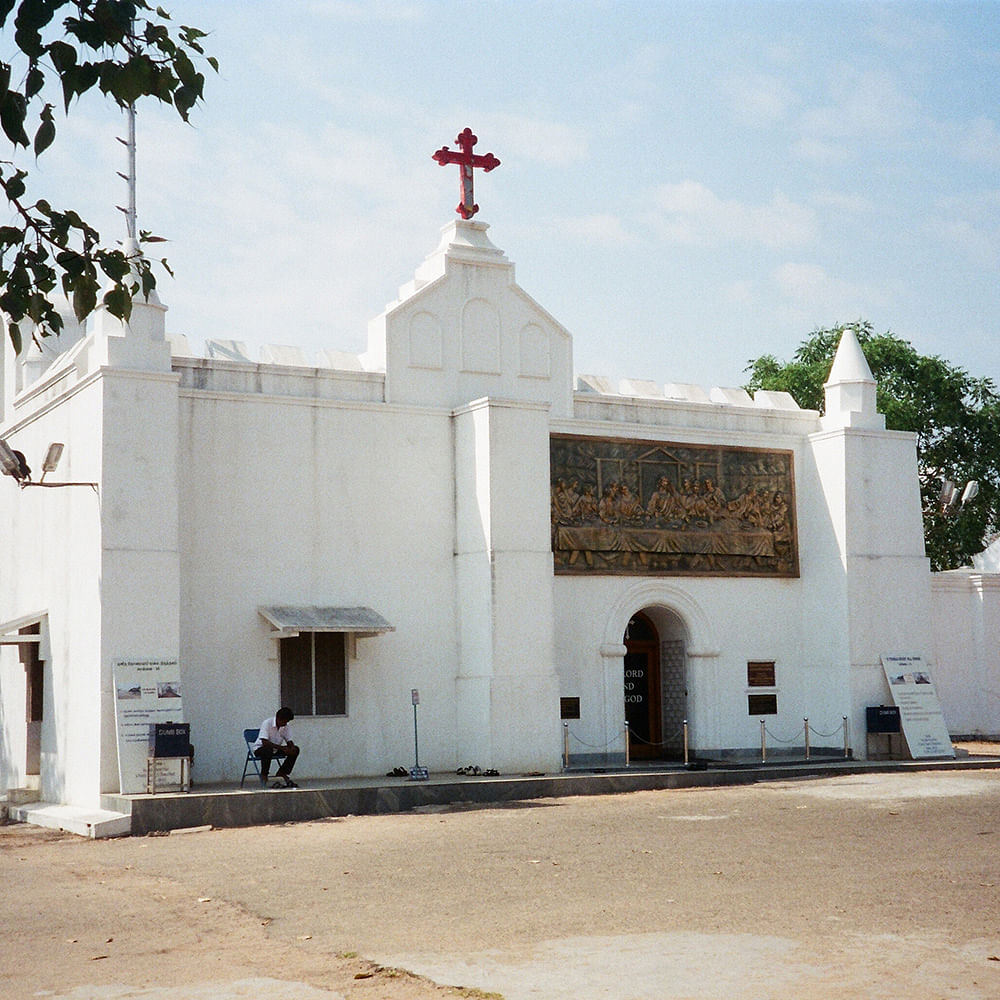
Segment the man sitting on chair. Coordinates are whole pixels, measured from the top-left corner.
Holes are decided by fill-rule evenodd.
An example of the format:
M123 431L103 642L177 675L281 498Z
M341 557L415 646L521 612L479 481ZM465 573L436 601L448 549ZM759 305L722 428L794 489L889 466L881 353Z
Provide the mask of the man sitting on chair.
M277 757L280 761L279 768L276 774L276 787L297 788L298 786L291 780L290 775L299 754L299 747L292 742L288 727L295 715L289 707L282 707L271 717L262 722L257 739L253 747L254 755L261 761L261 784L266 786L272 758Z

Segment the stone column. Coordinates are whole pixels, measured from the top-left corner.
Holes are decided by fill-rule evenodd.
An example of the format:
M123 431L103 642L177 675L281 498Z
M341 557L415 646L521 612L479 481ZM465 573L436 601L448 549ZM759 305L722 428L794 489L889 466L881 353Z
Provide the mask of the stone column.
M558 685L554 665L553 622L553 577L549 530L549 447L548 408L542 405L483 399L464 407L455 414L456 520L456 563L459 666L457 679L458 755L462 763L509 770L553 770L559 767L560 750Z

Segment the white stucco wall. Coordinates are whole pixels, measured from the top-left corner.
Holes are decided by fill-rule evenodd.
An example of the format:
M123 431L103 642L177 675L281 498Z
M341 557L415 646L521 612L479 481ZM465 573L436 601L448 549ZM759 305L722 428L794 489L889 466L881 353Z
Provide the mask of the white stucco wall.
M621 643L629 618L636 612L665 607L677 615L687 627L688 714L692 750L703 753L759 747L759 717L747 715L747 662L753 660L775 661L778 715L767 717L767 727L780 739L792 739L808 716L812 728L828 733L837 730L850 708L843 664L835 661L820 637L801 627L804 589L800 581L787 580L667 578L640 582L628 577L603 577L587 580L571 577L556 577L556 649L562 696L581 696L581 719L570 724L579 753L585 747L622 751L623 702L622 647L615 658L611 634ZM832 738L832 745L840 744L840 735Z
M303 775L382 773L399 764L413 764L411 688L421 689L421 749L429 764L447 768L453 765L454 685L430 684L443 672L455 675L452 430L448 413L405 407L350 405L202 392L185 394L181 402L180 439L182 662L186 705L197 750L196 771L211 780L228 779L242 770L241 733L279 707L278 649L257 607L277 604L370 606L384 616L397 631L357 641L357 657L349 663L349 716L342 719L297 719L294 726L305 752L298 767Z
M932 576L932 603L934 644L936 665L934 679L949 730L954 735L1000 736L1000 574L961 569Z
M570 334L515 282L514 265L488 240L486 223L455 221L443 227L440 245L418 269L415 279L399 291L401 297L370 323L366 366L386 372L385 399L390 402L459 407L478 398L514 399L545 404L558 416L569 415L572 380L572 352Z
M10 478L0 480L0 514L7 553L0 567L1 618L6 622L43 617L48 637L43 674L44 687L39 786L47 800L92 805L101 791L100 759L105 730L101 712L102 672L100 626L102 619L101 499L89 486L62 489L18 488ZM72 442L65 450L58 471L48 481L100 481L102 473L102 439L105 425L103 387L99 378L82 383L59 406L47 407L43 398L26 402L27 413L9 425L2 436L27 456L37 482L42 458L51 441ZM24 735L25 729L24 675L15 646L0 649L4 745L4 787L17 787L26 784Z
M811 728L836 735L822 739L824 745L840 745L842 718L850 712L845 580L830 514L809 437L818 427L816 413L776 414L732 407L692 406L680 403L623 400L603 407L588 397L577 396L578 412L589 417L631 418L630 423L588 422L583 425L589 433L700 444L735 443L748 447L788 450L793 452L800 567L799 579L682 576L645 579L632 576L556 576L556 658L563 696L581 697L581 720L570 722L573 752L623 751L622 639L628 619L637 611L666 607L686 625L688 719L692 752L705 753L760 747L760 719L747 714L747 661L775 660L778 715L767 717L767 728L780 739L793 739L808 716ZM570 433L574 425L560 422L556 429Z

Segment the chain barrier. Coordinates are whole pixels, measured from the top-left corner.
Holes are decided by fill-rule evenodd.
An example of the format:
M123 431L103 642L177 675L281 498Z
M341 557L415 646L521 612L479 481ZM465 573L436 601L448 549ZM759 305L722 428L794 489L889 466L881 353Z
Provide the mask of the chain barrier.
M673 740L669 738L658 742L647 741L630 730L628 735L632 741L648 746L661 748L667 746L676 746L684 736L685 730L683 726L675 731ZM614 738L602 744L591 744L579 737L565 726L569 736L577 743L590 749L607 749L619 741Z
M660 741L649 741L630 731L626 719L623 733L603 743L589 743L570 731L568 723L564 723L564 766L569 768L570 748L570 739L575 740L577 744L590 750L605 751L621 745L620 741L624 741L625 763L626 767L630 766L630 747L632 743L654 748L676 747L679 741L683 746L685 766L689 763L689 726L686 718L681 727ZM811 727L808 717L803 719L803 726L790 738L782 738L769 730L764 719L760 719L761 761L766 762L767 758L768 736L774 742L788 746L795 745L801 736L806 761L811 758L811 739L814 735L829 739L839 733L843 733L843 755L846 760L851 756L849 718L843 715L841 727L830 732L826 732Z
M593 744L584 740L571 731L568 723L564 723L563 751L564 767L569 767L571 737L577 744L590 750L605 751L620 745L619 740L623 740L624 746L626 767L630 766L630 746L632 742L655 748L683 746L684 762L688 764L688 724L686 719L680 728L663 740L656 742L645 740L631 731L626 720L621 736L609 740L604 743Z
M682 726L669 737L658 742L647 741L630 730L629 733L631 741L652 747L662 748L666 746L677 746L684 736L685 728Z
M789 745L795 742L805 733L805 729L801 728L796 732L794 736L788 739L783 739L777 736L765 727L766 734L773 740L779 743Z
M563 727L564 731L563 740L563 763L565 768L569 768L570 756L570 738L574 739L578 744L590 750L607 752L613 746L619 746L622 735L613 738L602 744L589 743L570 731L569 724L564 722ZM624 748L627 766L628 762L628 738L627 727L624 736Z
M812 727L810 727L809 731L812 735L827 738L841 735L843 731L843 724L830 732L825 732Z
M602 744L595 744L589 743L580 738L570 731L567 725L564 731L580 745L589 749L600 750L606 750L621 742L621 737L615 738Z
M778 743L786 745L794 744L799 738L803 737L804 754L807 761L811 758L811 737L815 735L827 738L843 733L843 754L845 759L850 758L850 738L849 721L847 716L843 716L841 727L828 733L811 727L808 716L803 719L803 726L791 739L782 739L768 729L764 719L760 719L761 761L766 763L767 755L767 737Z

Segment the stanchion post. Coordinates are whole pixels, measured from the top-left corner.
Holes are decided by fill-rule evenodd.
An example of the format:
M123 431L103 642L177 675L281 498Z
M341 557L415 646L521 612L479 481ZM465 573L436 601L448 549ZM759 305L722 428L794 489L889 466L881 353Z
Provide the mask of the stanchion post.
M419 766L418 733L417 709L418 699L415 693L412 699L414 723L415 764L414 765L415 769L420 767Z
M413 708L414 722L414 767L409 771L411 780L427 780L429 776L428 769L419 765L419 753L417 719L417 707L420 701L418 689L411 689L411 699Z
M629 727L627 719L626 718L624 725L625 755L625 766L630 768L630 750Z
M806 761L810 759L810 734L808 717L804 717L805 757Z
M568 769L569 765L570 742L569 741L569 727L568 722L564 722L563 747L564 763L564 767Z
M689 738L688 719L683 719L683 741L684 763L687 767L689 763Z
M760 724L761 754L761 759L762 763L766 762L766 727L765 720L761 719Z
M844 745L844 757L846 760L850 756L849 723L848 718L845 714L843 717Z

